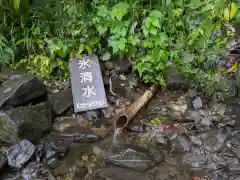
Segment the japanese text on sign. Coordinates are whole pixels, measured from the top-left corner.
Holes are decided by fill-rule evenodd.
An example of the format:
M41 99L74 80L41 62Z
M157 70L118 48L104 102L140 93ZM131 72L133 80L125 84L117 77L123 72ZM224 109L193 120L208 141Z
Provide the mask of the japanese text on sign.
M82 87L82 91L84 91L82 95L82 96L86 97L90 97L92 95L96 96L95 89L93 85L91 86L87 85L87 87L83 88ZM80 73L80 79L81 79L80 83L91 82L92 82L92 72L82 72L84 73ZM90 60L85 60L85 58L83 58L83 60L78 62L79 66L79 69L86 69L87 67L91 67L90 62Z
M107 107L107 104L105 91L102 79L102 76L99 64L97 57L90 57L86 56L81 60L77 59L73 59L70 64L71 76L72 87L74 102L74 108L75 112L78 112L87 110L100 108Z

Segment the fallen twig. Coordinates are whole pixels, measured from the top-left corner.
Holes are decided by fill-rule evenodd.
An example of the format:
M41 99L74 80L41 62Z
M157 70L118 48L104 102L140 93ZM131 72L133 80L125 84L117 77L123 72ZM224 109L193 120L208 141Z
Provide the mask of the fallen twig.
M109 89L110 93L114 96L117 96L117 94L113 91L112 86L112 81L110 76L109 81Z

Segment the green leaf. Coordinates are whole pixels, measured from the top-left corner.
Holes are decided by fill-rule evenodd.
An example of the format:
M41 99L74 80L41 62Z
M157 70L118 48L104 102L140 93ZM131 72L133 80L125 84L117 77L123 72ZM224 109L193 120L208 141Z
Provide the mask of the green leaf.
M99 23L96 27L100 35L102 35L109 29L105 26L100 24Z
M151 27L150 32L152 35L157 35L157 29L153 27Z
M239 23L240 23L240 13L238 13L236 17L236 22Z
M140 39L136 36L131 36L130 35L129 40L133 46L135 46L139 44L140 43Z
M158 19L154 17L155 18L151 18L151 21L152 25L153 25L158 28L160 28L160 24Z
M148 48L152 48L153 46L153 45L152 41L146 40L145 39L144 44L145 49L147 47Z
M92 52L92 47L90 45L86 45L86 49L89 55L92 55L93 51Z
M149 29L152 23L152 21L150 17L147 17L144 21L144 26Z
M121 21L123 17L127 12L128 7L129 9L129 4L122 2L121 2L117 4L112 8L111 15L112 17L117 19L117 20Z
M162 17L162 13L159 11L155 10L151 12L150 15L151 16L158 18L161 18Z
M104 61L108 61L111 57L111 55L108 51L103 54L101 59Z
M224 14L224 19L228 21L232 19L234 19L232 18L236 15L237 9L237 8L235 4L236 3L231 3L230 7L226 8L225 7Z
M117 45L118 45L118 48L123 51L125 48L125 43L128 41L124 38L120 38Z

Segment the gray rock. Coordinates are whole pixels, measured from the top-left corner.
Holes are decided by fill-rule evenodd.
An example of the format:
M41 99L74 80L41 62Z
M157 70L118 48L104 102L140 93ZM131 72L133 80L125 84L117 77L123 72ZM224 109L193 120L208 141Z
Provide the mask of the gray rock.
M179 88L182 89L188 89L190 85L190 84L189 80L182 75L175 67L171 67L173 68L169 68L168 73L167 71L166 84L168 89L173 90L179 90Z
M95 175L98 178L102 180L150 180L150 178L145 174L141 174L143 173L136 172L132 170L119 168L104 168L106 169L101 169L96 172Z
M205 168L207 160L206 154L202 154L194 152L188 152L190 153L186 153L182 158L182 163L187 165L193 169L201 169Z
M4 112L17 124L18 128L17 129L20 138L26 139L30 141L37 141L41 138L45 131L49 130L51 128L52 122L52 111L50 105L46 102L47 103L42 103L32 106L18 107L20 108L12 109Z
M82 125L82 126L86 126L86 120L84 119L80 116L79 118L75 118L71 116L63 116L55 118L53 125L53 127L52 125L54 131L62 131L69 127L73 126Z
M189 117L187 117L191 120L195 120L193 121L198 122L201 120L201 116L199 112L197 111L190 111L189 113Z
M73 103L72 90L70 89L68 89L60 92L48 94L48 99L52 107L55 114L56 115L60 115L74 104Z
M187 152L191 150L191 148L192 144L190 139L185 135L177 135L176 138L170 140L171 150L171 152Z
M22 140L19 144L14 145L9 148L7 152L7 157L9 166L16 168L21 168L32 156L35 151L35 146L30 142L26 140Z
M87 173L88 172L86 168L82 167L78 167L74 173L74 180L82 180L85 176Z
M193 101L192 103L194 108L194 109L198 109L202 108L203 104L201 98L200 97L196 97Z
M69 142L74 142L78 143L79 142L86 143L95 142L101 139L100 135L97 134L91 130L85 127L79 126L71 126L65 129L61 132L58 135L58 139L64 141Z
M36 162L32 162L30 163L23 169L22 169L21 173L21 177L25 180L55 180L55 179L50 172L50 171L42 166L39 166Z
M198 135L197 137L201 139L203 142L203 146L207 151L212 152L216 152L222 149L226 143L227 140L230 136L224 128L217 130L219 129L204 132Z
M16 123L10 119L8 115L2 112L0 112L0 141L1 141L5 143L12 144L12 145L17 143L19 141L18 132L18 127Z
M8 76L8 80L5 81L1 84L0 89L0 108L5 109L7 109L11 107L16 107L29 103L33 100L44 95L45 95L46 91L44 84L38 79L36 77L24 74L14 74L10 76Z
M0 169L2 169L2 167L6 164L7 160L6 153L7 155L7 149L5 147L1 147L0 152Z
M103 155L106 162L111 163L115 165L120 167L124 167L132 169L139 171L144 171L151 168L155 165L154 158L149 152L144 149L144 151L142 148L134 147L128 145L124 146L120 146L116 145L117 146L113 146L111 150Z
M129 98L131 98L131 93L130 82L126 79L121 78L121 76L115 76L111 78L112 87L112 91L118 95L122 97Z

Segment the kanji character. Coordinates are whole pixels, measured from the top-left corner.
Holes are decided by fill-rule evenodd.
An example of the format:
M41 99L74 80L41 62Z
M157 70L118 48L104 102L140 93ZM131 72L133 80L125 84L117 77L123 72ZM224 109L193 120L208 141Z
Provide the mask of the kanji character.
M93 92L94 86L89 87L88 85L86 88L82 88L82 89L84 92L82 96L89 97L92 95L96 96L96 94L97 93Z
M88 82L92 82L92 72L82 72L84 73L80 73L81 82L80 80L81 83L88 81Z
M83 60L79 61L78 64L80 69L86 69L86 67L91 67L89 63L91 62L89 60L85 60L83 57Z

